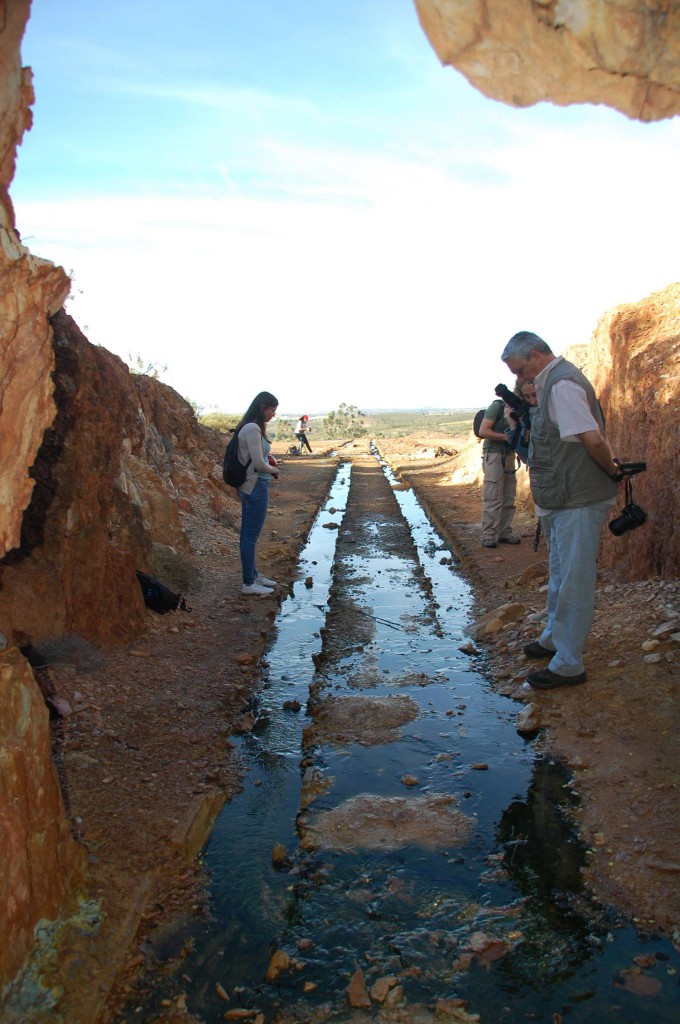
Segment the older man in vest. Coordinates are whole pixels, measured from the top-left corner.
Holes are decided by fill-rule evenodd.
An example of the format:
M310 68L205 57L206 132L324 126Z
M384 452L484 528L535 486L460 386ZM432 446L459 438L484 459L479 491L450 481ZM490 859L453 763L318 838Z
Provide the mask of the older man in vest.
M524 652L529 658L550 658L548 667L528 673L527 682L535 689L549 690L586 682L582 652L593 620L596 582L596 561L600 532L614 500L621 474L605 436L603 417L591 383L574 364L553 354L547 343L535 334L523 331L513 335L500 357L520 382L533 380L539 404L532 422L529 456L531 490L535 502L546 514L546 524L551 534L547 624L538 640L525 645Z

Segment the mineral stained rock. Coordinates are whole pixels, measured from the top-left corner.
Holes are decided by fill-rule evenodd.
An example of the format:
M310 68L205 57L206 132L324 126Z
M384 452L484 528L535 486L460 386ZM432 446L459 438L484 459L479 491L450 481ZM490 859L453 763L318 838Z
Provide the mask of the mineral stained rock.
M34 929L39 920L56 916L84 867L84 850L74 840L65 814L60 784L51 756L51 741L47 707L27 662L16 648L9 647L0 653L0 700L3 712L0 718L0 829L0 934L4 937L0 947L0 990L13 976L34 943Z
M420 22L442 64L455 66L482 94L519 108L547 100L559 105L578 103L603 103L641 121L654 121L676 115L680 110L680 6L672 0L472 0L414 0Z

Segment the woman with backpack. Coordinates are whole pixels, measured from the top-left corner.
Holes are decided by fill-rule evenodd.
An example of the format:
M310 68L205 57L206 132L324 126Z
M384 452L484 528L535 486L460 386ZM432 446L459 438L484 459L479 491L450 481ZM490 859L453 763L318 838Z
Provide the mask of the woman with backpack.
M240 554L242 566L242 593L249 595L272 595L276 582L259 573L256 566L255 549L263 528L269 503L269 486L272 479L278 479L279 473L278 464L270 452L271 445L266 433L266 426L276 415L278 400L273 394L263 391L254 398L235 430L238 435L238 460L247 469L245 481L237 488L242 508L240 536Z

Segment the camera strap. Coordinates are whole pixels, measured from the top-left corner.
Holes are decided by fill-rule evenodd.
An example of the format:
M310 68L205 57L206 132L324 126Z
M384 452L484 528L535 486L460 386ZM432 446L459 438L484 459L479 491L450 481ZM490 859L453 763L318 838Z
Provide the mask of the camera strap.
M627 476L625 479L625 501L627 505L633 502L633 491L631 478Z

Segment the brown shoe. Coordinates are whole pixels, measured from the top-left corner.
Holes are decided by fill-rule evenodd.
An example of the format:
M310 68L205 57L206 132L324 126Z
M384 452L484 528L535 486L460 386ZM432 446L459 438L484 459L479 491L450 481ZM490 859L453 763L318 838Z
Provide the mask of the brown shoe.
M553 672L548 668L544 668L531 673L527 677L527 683L533 688L543 690L550 690L564 686L573 686L581 684L586 681L586 675L585 671L573 676L563 676Z
M532 641L523 647L524 654L528 657L534 659L549 657L551 657L557 652L546 648L537 641Z

